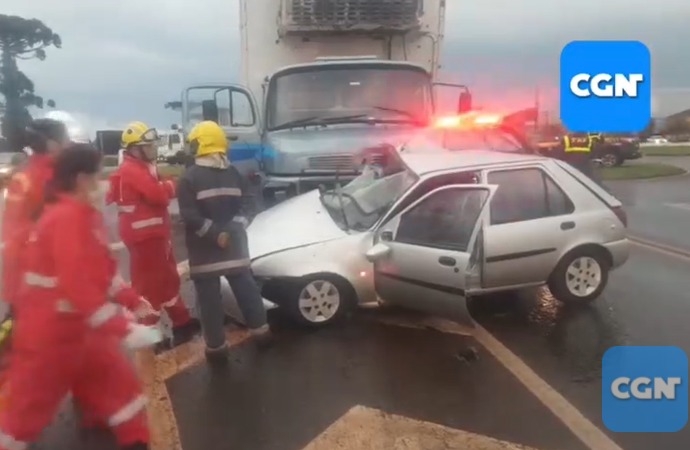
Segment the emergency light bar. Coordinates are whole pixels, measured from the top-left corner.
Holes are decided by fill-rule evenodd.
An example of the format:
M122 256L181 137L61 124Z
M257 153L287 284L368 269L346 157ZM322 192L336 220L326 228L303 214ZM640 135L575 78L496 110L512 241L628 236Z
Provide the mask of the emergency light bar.
M475 128L496 126L500 125L503 119L502 116L495 114L467 113L467 114L451 116L437 118L434 124L434 128L446 129L461 128L468 129Z

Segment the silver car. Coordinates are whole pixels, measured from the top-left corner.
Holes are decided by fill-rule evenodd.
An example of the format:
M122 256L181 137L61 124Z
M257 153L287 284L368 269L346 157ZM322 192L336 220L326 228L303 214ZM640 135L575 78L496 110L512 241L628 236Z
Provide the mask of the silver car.
M336 320L357 304L391 303L445 317L472 326L466 304L467 297L546 284L561 302L583 304L596 299L606 287L609 272L623 264L629 256L629 243L626 237L626 217L620 202L580 172L560 161L540 156L483 151L450 152L431 148L415 151L408 146L382 166L369 166L360 176L339 190L315 190L288 200L258 215L248 228L252 271L261 285L264 298L286 310L302 325L321 326Z

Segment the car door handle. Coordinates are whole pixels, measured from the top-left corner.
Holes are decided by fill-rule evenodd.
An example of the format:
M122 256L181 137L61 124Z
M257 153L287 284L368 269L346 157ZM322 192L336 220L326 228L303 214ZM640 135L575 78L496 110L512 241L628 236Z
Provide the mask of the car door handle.
M574 229L576 225L576 223L572 221L561 222L560 228L563 230L567 230Z
M440 256L438 262L442 265L452 267L456 265L456 259L451 257L445 256Z

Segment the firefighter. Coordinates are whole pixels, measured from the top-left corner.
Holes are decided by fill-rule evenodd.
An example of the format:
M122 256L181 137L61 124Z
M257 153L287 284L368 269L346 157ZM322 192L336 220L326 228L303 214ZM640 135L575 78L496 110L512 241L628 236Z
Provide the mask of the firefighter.
M581 133L568 133L563 138L563 142L564 160L591 178L593 175L592 166L592 152L594 147L598 140L597 135Z
M56 201L48 205L30 234L25 251L25 269L22 288L17 295L15 305L12 355L7 375L5 404L0 413L0 450L12 450L28 446L49 425L66 395L71 392L76 401L100 417L105 417L123 450L148 450L148 432L144 398L136 373L120 346L120 342L132 350L154 345L163 337L155 327L138 324L127 319L120 306L108 301L108 294L116 274L117 263L110 254L102 215L92 201L92 196L99 188L100 153L87 144L75 144L58 155L55 162L53 184Z
M130 273L133 287L150 302L157 314L152 314L141 321L151 325L158 321L161 309L165 310L171 320L173 326L174 346L190 340L197 332L198 322L191 318L187 309L180 296L181 283L172 249L171 223L168 207L175 194L175 184L170 180L161 180L156 171L156 159L158 135L156 130L141 122L131 122L122 134L122 146L125 150L122 165L110 176L110 189L106 197L106 203L117 203L120 237L130 253Z
M13 175L8 184L2 223L3 261L2 286L2 297L7 303L12 304L21 279L20 257L21 251L33 224L42 211L46 184L52 178L54 157L70 142L66 126L61 122L50 119L40 119L32 122L26 129L26 139L31 152L25 167Z
M254 208L245 178L228 161L228 140L222 128L213 121L202 121L193 128L187 138L192 153L195 157L194 164L188 167L178 183L178 198L180 213L185 225L185 235L189 258L190 274L195 286L202 327L206 345L206 356L209 364L224 363L227 359L228 349L224 329L224 313L221 294L220 277L225 277L232 289L250 332L262 347L270 342L271 335L260 291L248 268L250 264L245 226Z

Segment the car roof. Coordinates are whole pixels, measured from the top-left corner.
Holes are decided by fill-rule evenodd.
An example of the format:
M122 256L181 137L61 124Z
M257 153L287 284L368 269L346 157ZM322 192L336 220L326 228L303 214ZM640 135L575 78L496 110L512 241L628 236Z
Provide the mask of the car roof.
M400 153L400 155L405 164L418 175L423 175L432 172L453 169L459 169L480 166L507 163L515 163L543 161L549 158L536 155L498 152L486 150L470 150L454 151L442 150L438 152Z

